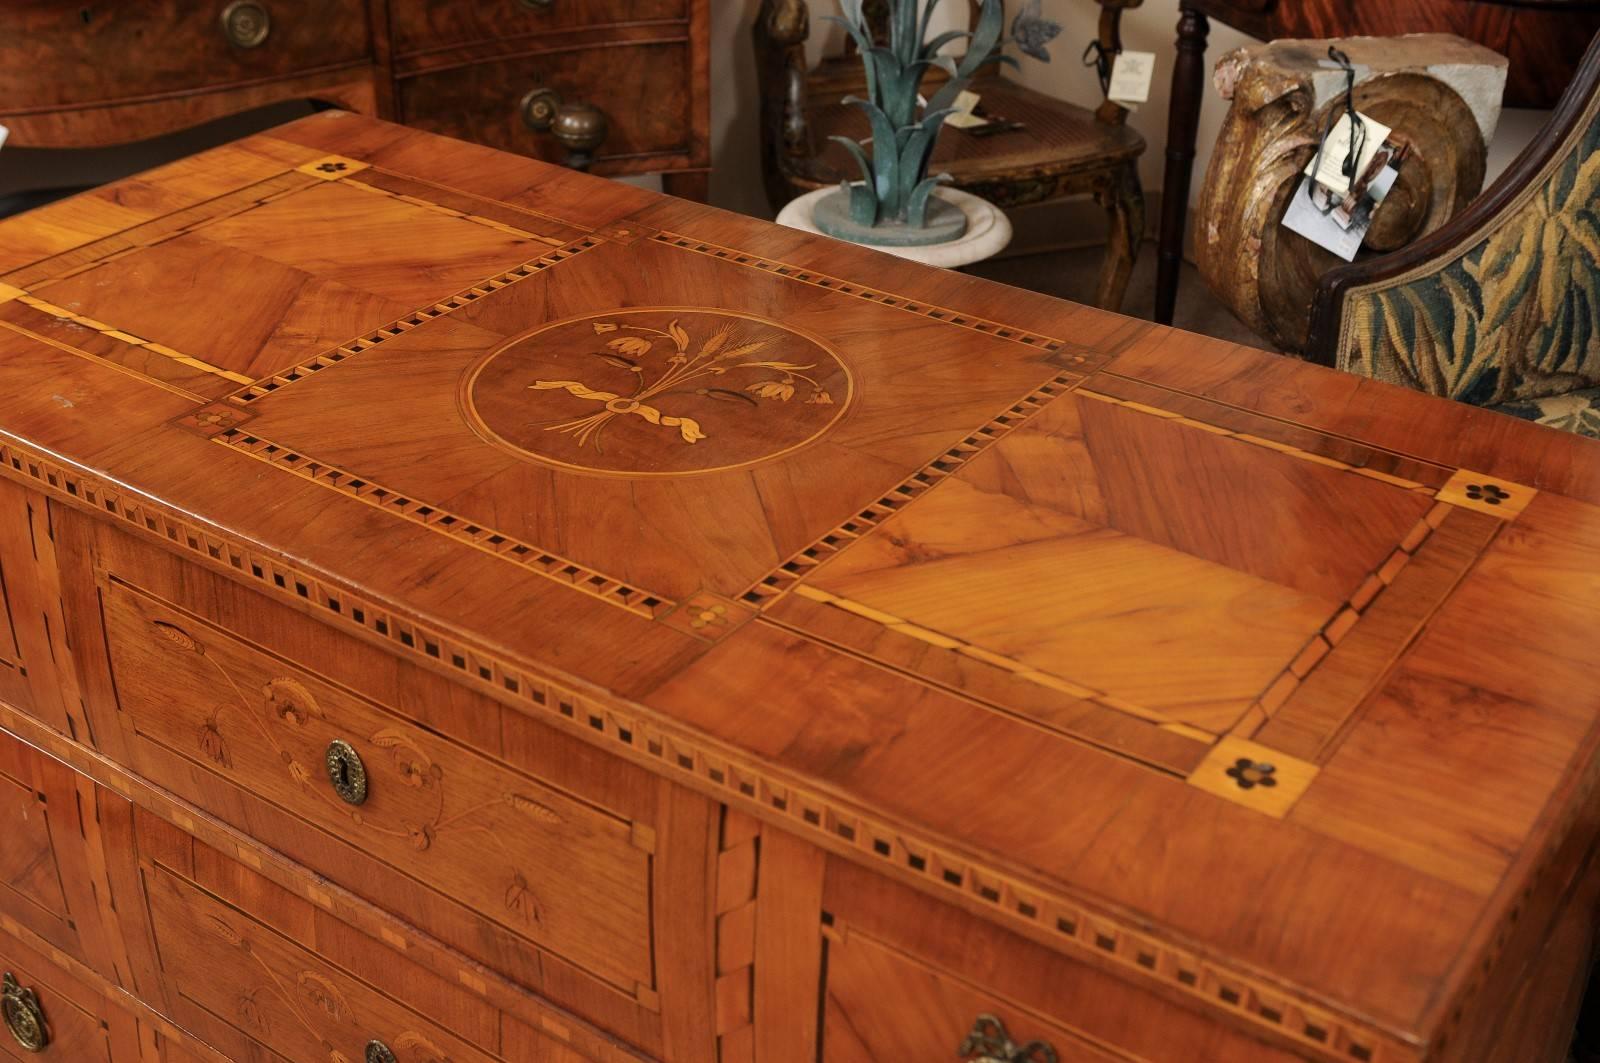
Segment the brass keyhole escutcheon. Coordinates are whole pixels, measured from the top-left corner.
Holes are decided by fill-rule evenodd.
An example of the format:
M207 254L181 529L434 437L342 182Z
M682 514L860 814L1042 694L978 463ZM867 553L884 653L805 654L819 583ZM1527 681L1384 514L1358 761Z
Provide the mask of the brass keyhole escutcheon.
M549 130L562 103L562 98L558 92L548 88L534 88L524 95L519 104L519 111L526 126L535 132L545 132Z
M337 739L328 744L325 759L328 776L334 790L342 800L351 805L362 805L368 797L367 772L361 759L354 747L344 740Z
M3 978L3 995L0 999L0 1006L7 1027L17 1043L25 1052L40 1053L50 1044L44 1016L36 995L32 989L21 987L11 972L5 972Z
M385 1043L380 1040L376 1039L369 1041L365 1049L365 1063L397 1063L397 1058Z

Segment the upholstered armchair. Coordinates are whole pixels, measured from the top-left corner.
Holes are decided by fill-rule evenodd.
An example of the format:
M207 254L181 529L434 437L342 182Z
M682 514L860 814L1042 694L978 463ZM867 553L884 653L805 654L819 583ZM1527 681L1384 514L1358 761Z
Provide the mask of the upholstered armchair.
M1341 369L1502 411L1570 431L1600 438L1600 90L1600 39L1596 38L1545 128L1491 188L1442 228L1396 253L1332 270L1322 278L1314 304L1307 357Z

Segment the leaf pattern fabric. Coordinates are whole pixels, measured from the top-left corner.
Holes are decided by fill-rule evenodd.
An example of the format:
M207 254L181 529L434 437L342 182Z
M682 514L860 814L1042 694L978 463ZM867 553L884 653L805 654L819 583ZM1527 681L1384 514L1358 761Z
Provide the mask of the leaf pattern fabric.
M1534 421L1545 426L1593 438L1600 439L1600 387L1584 389L1522 402L1511 403L1496 408L1501 412Z
M1537 409L1534 403L1600 385L1600 100L1599 96L1557 160L1481 239L1421 275L1352 291L1347 298L1344 332L1340 338L1337 364L1344 370L1479 405L1517 404L1518 409ZM1584 413L1534 417L1576 431L1593 427L1593 406Z

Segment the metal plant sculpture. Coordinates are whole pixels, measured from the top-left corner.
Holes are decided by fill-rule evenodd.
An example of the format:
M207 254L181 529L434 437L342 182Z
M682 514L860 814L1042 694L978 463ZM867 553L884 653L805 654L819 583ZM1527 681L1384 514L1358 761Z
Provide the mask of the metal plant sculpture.
M1029 0L1013 20L1009 39L1004 37L1003 0L982 0L973 29L948 31L927 39L938 0L888 0L888 44L875 43L862 0L841 0L842 16L827 16L844 26L857 45L865 67L869 99L846 97L845 102L863 109L871 123L870 157L862 144L839 136L830 138L846 146L860 167L865 181L846 183L837 195L843 202L818 209L818 224L835 235L847 235L826 223L825 214L846 215L856 228L889 226L918 231L928 224L934 189L950 176L927 174L934 147L947 117L956 111L953 104L981 67L992 61L1017 65L1014 59L1000 53L1011 42L1023 53L1048 62L1047 44L1062 30L1058 24L1040 17L1041 0ZM923 106L920 90L925 74L937 66L949 77ZM961 58L939 54L950 44L965 39L969 47ZM896 242L917 242L913 233L903 233Z

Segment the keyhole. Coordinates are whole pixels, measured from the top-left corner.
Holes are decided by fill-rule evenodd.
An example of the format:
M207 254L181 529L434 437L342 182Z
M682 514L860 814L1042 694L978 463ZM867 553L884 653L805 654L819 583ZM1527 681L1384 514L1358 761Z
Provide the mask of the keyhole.
M85 25L91 23L93 16L91 9L82 9L80 12L80 18Z
M329 746L326 753L326 766L329 782L342 800L351 805L362 805L367 799L367 774L358 753L348 742L336 739Z

